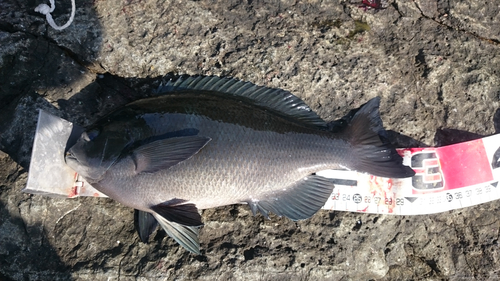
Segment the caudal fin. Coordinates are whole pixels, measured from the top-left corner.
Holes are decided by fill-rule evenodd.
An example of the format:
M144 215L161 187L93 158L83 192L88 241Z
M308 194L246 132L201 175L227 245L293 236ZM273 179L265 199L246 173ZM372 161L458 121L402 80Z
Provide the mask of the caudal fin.
M349 167L361 172L365 172L377 176L393 178L403 178L413 176L415 173L411 168L402 164L403 159L392 146L384 137L385 131L382 124L382 121L379 115L379 106L380 98L376 97L367 102L364 106L359 109L345 127L344 132L349 140L354 150L354 156Z

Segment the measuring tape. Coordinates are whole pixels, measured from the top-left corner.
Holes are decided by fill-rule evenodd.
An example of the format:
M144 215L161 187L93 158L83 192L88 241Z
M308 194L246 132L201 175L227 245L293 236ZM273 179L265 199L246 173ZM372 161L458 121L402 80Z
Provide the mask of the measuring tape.
M500 187L497 183L500 179L500 134L480 139L437 148L418 148L398 149L398 153L403 157L403 164L412 167L416 173L412 178L396 179L378 177L350 171L329 170L322 171L317 174L331 179L335 184L335 189L323 209L345 211L384 214L407 215L415 215L437 213L462 208L500 199Z

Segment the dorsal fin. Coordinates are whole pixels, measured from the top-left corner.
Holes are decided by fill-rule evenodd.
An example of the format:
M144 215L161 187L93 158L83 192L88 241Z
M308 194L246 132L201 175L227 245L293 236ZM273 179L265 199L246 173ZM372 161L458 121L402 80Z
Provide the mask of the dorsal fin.
M221 94L226 94L234 96L243 97L251 101L256 105L292 118L304 124L311 125L325 129L327 128L326 122L319 117L315 112L311 110L307 104L299 98L287 91L280 89L275 89L262 86L258 86L250 82L246 82L232 78L224 78L213 76L179 76L170 79L160 85L156 92L158 94L166 94L172 92L191 90L210 91Z

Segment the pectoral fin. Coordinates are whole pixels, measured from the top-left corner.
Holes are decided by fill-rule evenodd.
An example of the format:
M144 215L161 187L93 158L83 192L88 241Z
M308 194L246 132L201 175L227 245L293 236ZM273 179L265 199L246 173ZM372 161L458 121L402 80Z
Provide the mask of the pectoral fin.
M163 169L166 169L188 159L200 151L211 139L207 137L197 136L186 136L182 137L175 137L154 141L136 148L132 154L132 158L135 164L137 173L153 173Z
M171 237L182 246L189 251L195 254L200 254L200 248L198 236L199 234L199 227L182 225L175 222L169 221L160 215L155 213L154 216L169 236Z
M268 218L269 211L279 216L285 216L295 221L309 218L324 206L324 205L333 191L334 185L331 181L323 177L315 175L311 175L302 179L291 186L266 194L260 198L254 198L246 201L249 205L254 215L259 211L263 215Z
M140 238L143 243L148 243L150 235L154 232L158 225L158 223L152 214L150 213L138 210L135 210L134 215L134 222L136 230L138 233Z

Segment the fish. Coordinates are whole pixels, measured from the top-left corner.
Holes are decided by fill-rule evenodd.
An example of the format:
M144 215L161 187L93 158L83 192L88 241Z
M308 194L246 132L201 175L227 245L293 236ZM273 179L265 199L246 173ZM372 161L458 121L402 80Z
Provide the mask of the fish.
M254 216L259 213L269 219L269 214L286 217L294 221L308 219L324 206L334 189L334 184L326 178L315 174L319 171L329 169L348 169L383 177L398 178L410 177L415 174L411 168L402 164L402 158L387 140L379 113L380 97L373 98L343 121L341 125L333 126L322 119L302 100L288 91L261 86L235 79L212 76L181 76L161 83L154 96L134 101L108 114L86 129L65 155L66 163L96 189L122 204L135 209L135 223L141 240L146 242L159 223L166 233L190 252L200 254L199 230L203 224L199 210L234 204L248 204Z

